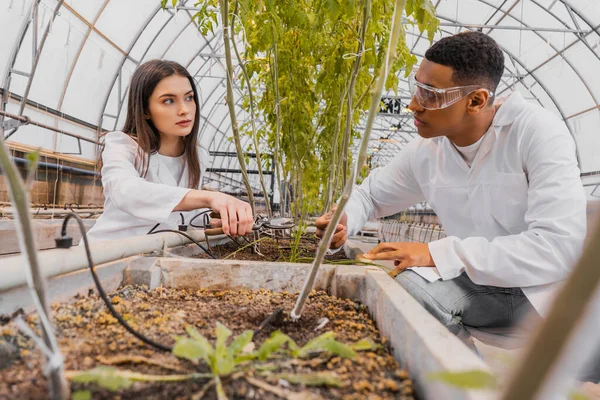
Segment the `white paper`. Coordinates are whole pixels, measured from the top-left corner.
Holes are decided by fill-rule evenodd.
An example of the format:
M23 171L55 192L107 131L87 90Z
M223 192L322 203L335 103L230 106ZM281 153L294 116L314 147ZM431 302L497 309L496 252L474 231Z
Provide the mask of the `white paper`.
M407 269L410 269L414 271L422 277L429 281L429 282L433 282L438 280L442 278L437 269L438 268L432 267L411 267Z

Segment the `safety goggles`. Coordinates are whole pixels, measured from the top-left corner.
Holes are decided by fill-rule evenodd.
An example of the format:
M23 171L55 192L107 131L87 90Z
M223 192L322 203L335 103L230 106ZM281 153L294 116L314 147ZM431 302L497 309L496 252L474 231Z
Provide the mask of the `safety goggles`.
M477 90L482 89L487 90L491 98L494 94L494 93L478 85L460 86L440 89L418 82L415 78L415 74L411 74L408 79L410 93L420 106L428 110L439 110L450 106Z

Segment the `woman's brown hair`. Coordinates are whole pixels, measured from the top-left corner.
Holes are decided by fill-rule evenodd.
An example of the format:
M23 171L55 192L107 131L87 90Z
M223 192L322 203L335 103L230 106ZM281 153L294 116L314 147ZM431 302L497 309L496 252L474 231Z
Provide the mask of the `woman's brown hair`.
M135 139L138 145L138 152L135 162L136 168L141 169L143 178L147 175L150 155L157 153L160 147L160 136L151 120L146 117L149 113L149 100L156 87L161 80L172 75L176 75L188 78L192 87L196 109L193 127L189 135L184 137L184 149L188 170L188 184L190 188L196 189L200 182L200 165L197 144L200 116L200 107L198 103L199 98L195 82L187 70L177 62L161 60L151 60L139 66L134 73L130 85L126 120L122 131Z

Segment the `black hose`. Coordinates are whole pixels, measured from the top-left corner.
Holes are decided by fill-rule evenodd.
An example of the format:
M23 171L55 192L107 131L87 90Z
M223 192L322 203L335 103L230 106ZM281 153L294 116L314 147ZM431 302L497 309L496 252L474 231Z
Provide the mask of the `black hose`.
M208 213L212 212L212 210L210 209L208 209L197 214L191 219L189 225L195 228L203 228L207 225L209 220L208 217ZM195 225L193 223L196 218L201 217L199 216L203 216L207 217L203 220L204 224L203 226Z
M153 231L156 226L147 234L166 233L168 232L173 233L177 233L187 238L193 242L212 258L217 259L213 254L200 243L193 238L187 234L181 231L175 230L163 230Z
M152 227L150 231L148 231L147 235L154 233L154 230L161 224L159 223L156 224Z
M63 223L61 232L63 237L66 236L66 230L67 224L70 218L75 218L80 229L86 252L89 267L97 289L106 306L114 318L130 333L143 342L157 349L168 352L172 352L172 347L155 342L133 329L121 316L114 308L110 300L103 289L94 268L86 232L81 218L76 213L69 213L66 217Z

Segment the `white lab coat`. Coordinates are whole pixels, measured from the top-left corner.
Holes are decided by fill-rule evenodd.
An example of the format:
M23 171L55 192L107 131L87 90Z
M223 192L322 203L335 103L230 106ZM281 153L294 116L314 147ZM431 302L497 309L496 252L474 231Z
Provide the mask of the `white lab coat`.
M403 149L387 166L373 171L361 186L356 187L346 208L349 234L357 232L367 220L397 213L416 203L426 200L436 213L448 237L429 243L429 249L437 268L414 268L416 272L427 278L436 271L443 280L453 279L465 272L475 284L503 287L520 287L538 312L543 314L560 281L567 277L581 253L586 232L586 198L576 160L575 144L563 121L550 112L523 99L517 92L508 97L498 110L470 168L447 137L425 139L418 137Z
M180 212L172 212L173 208L180 202L191 189L188 187L188 170L186 162L180 181L176 183L175 179L157 154L150 156L147 177L141 177L142 168L135 168L135 160L138 148L136 141L123 132L116 131L105 134L105 145L102 155L103 164L101 172L105 199L103 213L88 233L89 241L111 240L147 234L157 222L161 224L157 229L176 229L181 220ZM209 153L200 147L199 154L201 169L201 181L205 171ZM187 225L192 217L202 210L182 212ZM202 217L195 219L194 224L202 224Z

